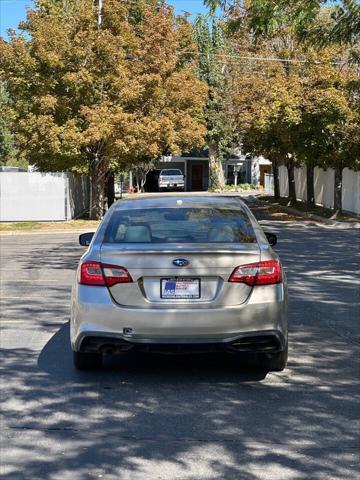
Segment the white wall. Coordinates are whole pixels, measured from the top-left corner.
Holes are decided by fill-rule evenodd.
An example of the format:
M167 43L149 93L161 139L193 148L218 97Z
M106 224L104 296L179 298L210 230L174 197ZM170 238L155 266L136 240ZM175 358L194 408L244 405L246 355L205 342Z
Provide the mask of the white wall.
M281 197L285 197L288 196L288 179L287 168L284 166L280 166L279 169L279 177L280 195Z
M344 211L352 212L360 214L360 172L355 172L349 169L345 168L343 171L343 177L342 200L342 207Z
M294 176L295 176L296 197L300 200L305 201L307 200L307 194L306 173L306 167L304 166L300 168L295 168Z
M67 173L13 172L0 172L0 221L61 221L82 216L88 211L90 186L88 177Z
M329 208L333 208L334 202L334 170L330 169L324 170L315 166L314 173L314 181L315 199L315 203Z
M13 172L0 172L0 221L56 221L67 220L81 216L88 210L90 185L88 177L77 175L70 173Z
M343 171L343 179L342 200L343 210L352 213L360 214L360 172L356 172L345 168ZM334 169L325 170L316 167L314 170L314 182L315 200L316 204L324 206L329 208L333 208L334 194ZM295 169L295 182L297 199L306 201L307 197L306 186L306 166ZM288 185L287 170L285 166L281 166L279 169L280 195L284 197L288 195Z
M54 220L52 221L65 220L66 215L65 208L65 195L66 179L65 174L61 173L19 172L1 172L0 177L0 221L7 221Z

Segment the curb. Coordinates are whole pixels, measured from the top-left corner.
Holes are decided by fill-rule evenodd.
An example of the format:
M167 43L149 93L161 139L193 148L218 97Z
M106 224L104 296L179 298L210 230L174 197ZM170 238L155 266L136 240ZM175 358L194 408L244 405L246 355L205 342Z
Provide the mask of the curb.
M314 214L308 212L304 212L291 207L284 206L278 203L270 202L254 196L250 196L254 202L261 203L279 208L285 212L300 216L305 218L326 224L334 227L341 228L345 228L360 229L360 222L341 222L333 220Z

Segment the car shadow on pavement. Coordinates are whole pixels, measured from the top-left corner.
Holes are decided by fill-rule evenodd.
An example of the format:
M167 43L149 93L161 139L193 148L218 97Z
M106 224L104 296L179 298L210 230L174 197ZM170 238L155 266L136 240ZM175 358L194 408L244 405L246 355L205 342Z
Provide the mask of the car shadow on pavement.
M101 369L88 372L80 372L75 370L72 361L72 354L69 337L69 323L65 323L58 330L43 348L38 359L38 367L51 376L54 380L63 382L79 380L79 376L89 380L98 378L111 382L116 379L116 374L137 380L142 380L144 376L148 379L156 377L157 382L164 382L176 379L186 381L204 376L208 379L214 379L225 381L250 382L256 382L264 379L267 372L254 368L249 359L237 355L225 354L203 354L165 355L145 353L129 353L111 358L105 358L104 365Z
M30 348L4 349L4 363L6 370L3 392L3 410L6 414L8 443L2 448L6 480L60 479L83 480L101 478L108 480L175 478L190 480L209 479L232 480L279 479L284 472L291 472L291 478L338 479L356 479L357 430L348 428L357 420L358 412L354 386L348 383L338 384L309 382L310 374L314 380L318 372L331 366L333 377L338 378L341 368L337 358L322 356L314 358L308 353L304 372L299 358L291 361L285 373L265 375L217 355L174 357L151 355L131 355L101 370L91 372L78 372L73 368L69 340L69 324L65 323L53 336L39 354ZM311 333L296 332L295 339L305 344L311 340ZM342 352L341 356L349 360L351 352ZM331 343L322 341L325 353ZM9 445L16 453L15 457L7 452ZM301 382L301 375L306 372L305 384ZM295 377L288 383L287 375Z

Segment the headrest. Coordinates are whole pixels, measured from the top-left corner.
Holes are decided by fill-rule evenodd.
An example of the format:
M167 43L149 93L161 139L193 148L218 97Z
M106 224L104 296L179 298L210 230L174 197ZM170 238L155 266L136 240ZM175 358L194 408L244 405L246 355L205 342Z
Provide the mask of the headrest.
M140 225L142 226L128 226L124 237L124 242L129 242L140 243L151 242L151 235L149 227Z
M235 238L233 230L230 226L221 226L223 227L218 227L210 229L208 235L208 240L211 242L234 242Z

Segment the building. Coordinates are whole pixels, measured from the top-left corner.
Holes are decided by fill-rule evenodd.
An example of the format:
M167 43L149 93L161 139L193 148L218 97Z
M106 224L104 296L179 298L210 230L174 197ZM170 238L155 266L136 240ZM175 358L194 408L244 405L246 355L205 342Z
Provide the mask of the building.
M149 192L157 191L157 182L160 171L165 168L176 168L181 170L185 177L185 191L206 191L210 186L209 163L208 151L202 151L192 155L186 156L165 156L160 159L155 166L155 169L148 173L145 185L145 190ZM246 183L258 186L264 186L264 173L271 173L271 162L263 157L253 157L236 152L229 159L223 162L224 173L227 185L237 185ZM130 175L130 189L132 186L132 175Z

